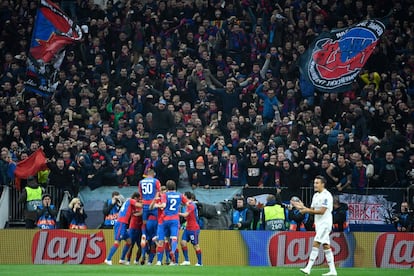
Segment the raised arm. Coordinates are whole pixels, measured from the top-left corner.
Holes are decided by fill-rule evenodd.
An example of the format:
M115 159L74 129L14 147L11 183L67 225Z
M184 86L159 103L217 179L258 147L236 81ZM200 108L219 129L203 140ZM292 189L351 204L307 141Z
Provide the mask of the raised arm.
M264 88L263 84L260 84L255 91L258 96L262 99L265 100L267 97L263 91L263 86Z

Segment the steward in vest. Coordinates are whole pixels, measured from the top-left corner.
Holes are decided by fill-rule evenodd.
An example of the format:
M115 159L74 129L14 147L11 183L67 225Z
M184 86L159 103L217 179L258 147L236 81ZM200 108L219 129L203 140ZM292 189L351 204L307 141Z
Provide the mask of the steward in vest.
M36 227L37 216L37 211L38 207L42 205L42 196L43 190L37 181L34 176L30 176L27 180L27 185L22 192L19 198L19 203L25 203L24 218L25 216L25 227L28 229L32 229Z
M102 224L100 228L105 229L112 229L115 223L118 218L119 211L122 205L125 201L124 197L117 191L113 191L111 199L105 201L103 209L104 218L104 222Z
M249 230L251 229L251 225L253 221L253 212L246 205L243 198L239 197L240 198L236 198L236 203L233 209L232 214L232 223L230 227L230 229L244 230Z
M267 203L263 209L262 220L263 229L273 231L283 231L286 229L285 224L285 210L281 203L280 196L269 195L267 198Z

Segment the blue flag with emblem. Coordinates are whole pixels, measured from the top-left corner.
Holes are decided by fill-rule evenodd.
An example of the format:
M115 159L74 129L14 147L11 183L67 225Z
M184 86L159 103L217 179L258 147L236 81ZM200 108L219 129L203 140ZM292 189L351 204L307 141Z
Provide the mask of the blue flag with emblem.
M301 77L305 80L307 84L311 85L317 90L321 92L335 93L349 91L352 84L366 63L378 43L381 36L384 33L385 27L381 20L374 19L370 20L366 20L347 28L333 30L329 32L325 32L318 36L312 43L309 48L301 57L299 65Z

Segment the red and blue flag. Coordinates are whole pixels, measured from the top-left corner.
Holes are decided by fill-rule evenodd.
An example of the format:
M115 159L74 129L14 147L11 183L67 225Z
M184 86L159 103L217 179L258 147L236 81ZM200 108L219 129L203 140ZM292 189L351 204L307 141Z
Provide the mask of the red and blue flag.
M334 30L320 34L301 58L300 65L300 70L301 76L308 84L313 86L317 90L321 92L335 93L349 91L352 84L366 63L378 43L381 36L384 32L385 26L381 21L373 19L364 21L347 28Z
M41 0L37 13L34 25L33 33L29 53L28 70L27 74L28 78L25 84L27 89L40 94L47 95L53 92L53 87L50 83L53 75L59 67L63 57L65 47L78 41L82 38L82 32L80 27L76 24L55 4L48 0Z

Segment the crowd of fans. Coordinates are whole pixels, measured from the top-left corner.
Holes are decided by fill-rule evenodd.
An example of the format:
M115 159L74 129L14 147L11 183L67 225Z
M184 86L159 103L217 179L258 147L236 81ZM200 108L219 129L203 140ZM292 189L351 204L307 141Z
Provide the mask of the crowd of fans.
M80 42L66 48L66 54L56 76L57 89L49 98L25 90L26 64L38 1L23 0L17 1L2 0L0 10L0 105L1 185L8 184L13 179L7 172L9 164L26 158L40 147L45 150L50 171L44 182L69 191L75 196L81 186L89 186L92 190L103 185L135 186L149 168L154 168L162 183L174 179L180 188L199 188L240 186L285 188L284 201L297 193L301 187L311 187L315 176L320 174L328 178L328 188L335 193L352 188L363 192L366 187L408 187L414 178L414 126L411 96L414 92L414 2L407 0L385 1L339 0L303 1L298 0L266 1L253 0L233 1L216 0L124 1L62 0L59 4L78 25L82 25L84 36ZM351 90L340 94L306 93L299 80L298 62L310 44L321 32L336 28L343 28L366 19L383 17L391 11L395 11L386 19L387 29Z

